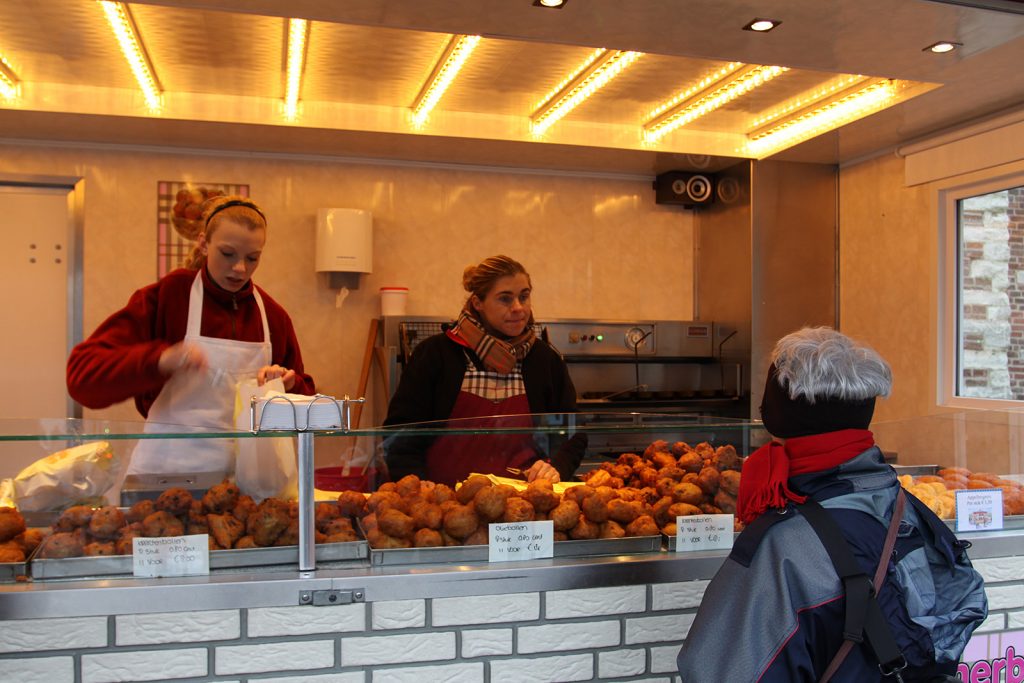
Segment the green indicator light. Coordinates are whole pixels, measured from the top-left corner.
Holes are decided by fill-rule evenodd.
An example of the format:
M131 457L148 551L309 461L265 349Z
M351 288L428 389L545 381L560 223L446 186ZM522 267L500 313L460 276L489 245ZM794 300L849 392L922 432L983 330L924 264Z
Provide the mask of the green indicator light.
M604 336L600 334L598 335L597 336L597 341L599 342L603 341Z

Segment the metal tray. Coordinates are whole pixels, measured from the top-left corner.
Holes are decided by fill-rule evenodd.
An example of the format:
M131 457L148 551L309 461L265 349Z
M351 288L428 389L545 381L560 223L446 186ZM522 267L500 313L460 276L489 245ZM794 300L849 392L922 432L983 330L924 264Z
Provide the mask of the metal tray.
M20 562L6 562L0 563L0 583L6 583L17 582L19 576L24 577L28 577L28 560Z
M95 577L133 574L133 559L131 555L47 559L31 558L28 565L34 580ZM298 545L287 546L210 551L210 569L238 569L262 567L272 565L299 565ZM368 545L364 539L350 542L318 544L315 549L316 562L351 562L360 564L367 559Z
M487 545L475 545L473 546L455 546L397 549L370 549L370 565L394 565L450 563L488 563L489 550ZM558 541L553 543L553 557L577 557L630 554L637 554L660 551L662 542L661 536L644 536L609 539L577 540Z

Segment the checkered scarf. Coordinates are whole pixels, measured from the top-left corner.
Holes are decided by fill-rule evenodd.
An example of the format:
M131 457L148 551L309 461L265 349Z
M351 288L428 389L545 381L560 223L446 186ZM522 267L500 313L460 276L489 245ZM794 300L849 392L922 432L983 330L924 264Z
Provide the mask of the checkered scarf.
M469 346L488 369L504 375L509 374L514 369L516 362L524 360L536 339L532 314L523 333L507 341L500 340L487 332L481 322L467 304L449 334L459 338Z

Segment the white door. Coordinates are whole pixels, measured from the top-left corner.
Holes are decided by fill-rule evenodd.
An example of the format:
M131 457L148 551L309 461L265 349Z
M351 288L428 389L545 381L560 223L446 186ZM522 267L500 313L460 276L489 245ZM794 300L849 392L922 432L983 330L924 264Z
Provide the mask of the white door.
M0 300L0 356L3 360L3 380L0 384L0 419L31 419L72 417L65 381L65 367L71 339L72 309L74 264L68 263L75 250L71 195L72 189L64 187L29 187L0 185Z

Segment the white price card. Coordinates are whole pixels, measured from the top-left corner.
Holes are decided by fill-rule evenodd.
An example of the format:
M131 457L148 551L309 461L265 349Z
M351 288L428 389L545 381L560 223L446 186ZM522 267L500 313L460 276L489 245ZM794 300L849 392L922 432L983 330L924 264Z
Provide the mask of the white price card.
M488 562L495 562L547 558L553 557L553 520L511 523L489 524L489 545Z
M712 514L695 516L677 516L676 521L676 552L729 549L733 546L734 534L734 514Z
M1003 490L999 488L991 489L964 489L955 491L956 509L956 525L957 531L986 531L1003 529Z
M197 534L182 536L149 538L137 537L133 539L133 576L138 577L171 577L209 574L209 538L207 534Z

